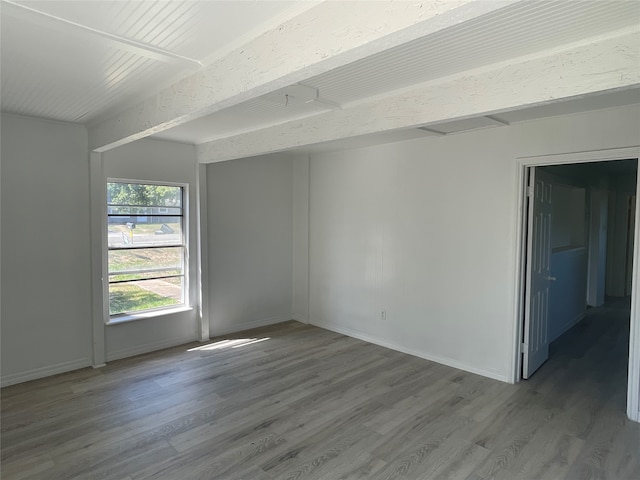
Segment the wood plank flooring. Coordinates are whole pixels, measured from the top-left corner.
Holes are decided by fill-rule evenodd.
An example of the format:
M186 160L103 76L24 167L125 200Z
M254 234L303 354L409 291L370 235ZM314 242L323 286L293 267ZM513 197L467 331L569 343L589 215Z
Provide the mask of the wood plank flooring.
M214 340L209 345L194 344L114 362L99 370L86 369L2 389L1 474L3 480L142 479L167 480L200 479L247 480L336 480L343 479L402 480L449 479L472 480L595 479L640 480L640 424L631 423L625 416L628 327L628 304L619 302L606 308L592 310L586 319L552 345L551 359L529 381L508 385L293 321Z

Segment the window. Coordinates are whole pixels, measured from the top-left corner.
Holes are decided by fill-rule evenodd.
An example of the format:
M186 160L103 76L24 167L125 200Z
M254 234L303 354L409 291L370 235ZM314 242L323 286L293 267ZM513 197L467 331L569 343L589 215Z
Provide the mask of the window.
M109 181L107 187L108 275L109 313L111 317L176 307L185 304L185 263L186 256L184 210L184 187L171 185Z

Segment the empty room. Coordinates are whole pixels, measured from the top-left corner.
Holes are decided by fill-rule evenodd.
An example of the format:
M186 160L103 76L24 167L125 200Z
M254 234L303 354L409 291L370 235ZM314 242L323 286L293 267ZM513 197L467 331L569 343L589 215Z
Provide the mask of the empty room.
M254 1L137 0L39 1L0 0L1 68L0 477L7 480L163 479L290 480L489 480L640 479L640 221L637 178L640 153L640 3L634 0Z

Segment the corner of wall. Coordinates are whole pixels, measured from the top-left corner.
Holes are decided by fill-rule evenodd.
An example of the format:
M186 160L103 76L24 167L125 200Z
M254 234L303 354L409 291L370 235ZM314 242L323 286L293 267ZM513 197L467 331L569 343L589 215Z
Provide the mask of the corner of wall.
M295 313L295 311L292 315L292 320L294 320L301 323L308 324L310 323L307 315L303 313Z
M394 342L388 341L377 336L370 335L355 329L322 322L311 322L312 325L344 335L410 355L451 367L503 382L507 383L511 383L508 374L496 371L479 368L474 365L456 360L451 358L437 355L433 355L425 351L408 348Z

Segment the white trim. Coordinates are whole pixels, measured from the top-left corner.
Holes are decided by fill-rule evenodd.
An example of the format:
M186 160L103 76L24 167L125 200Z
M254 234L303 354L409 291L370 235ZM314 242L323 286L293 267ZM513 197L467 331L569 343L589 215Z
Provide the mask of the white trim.
M142 179L113 177L108 177L105 179L105 183L129 183L147 185L173 186L178 187L182 187L187 188L190 184L183 182L163 181ZM105 203L106 205L106 198ZM105 187L106 190L106 184Z
M517 158L516 179L516 220L515 279L514 328L512 332L512 367L509 377L509 381L514 383L521 380L521 363L520 348L524 308L523 301L523 273L524 264L522 252L522 247L524 240L524 223L525 174L528 167L537 166L616 160L635 158L640 160L640 146L618 148L610 149L524 157ZM631 420L640 421L640 280L640 262L638 258L640 254L640 214L638 210L640 203L640 182L636 183L636 202L637 200L633 266L632 275L632 299L631 306L629 356L627 400L627 415Z
M91 359L87 358L79 359L46 366L12 374L2 376L0 382L0 386L4 387L51 376L91 366Z
M102 269L101 278L108 276L108 227L107 196L106 192L108 183L124 183L146 185L154 185L180 187L182 191L182 202L181 206L182 212L182 245L180 245L184 250L183 265L184 263L182 295L183 303L176 306L121 314L112 317L109 313L109 306L105 299L109 298L109 281L103 281L103 321L105 325L111 325L170 314L185 311L192 310L191 292L190 241L190 206L191 202L189 184L182 182L160 181L152 180L106 177L102 174L103 181L102 196L103 204L101 208L102 236ZM92 152L92 155L102 155L97 152Z
M632 421L640 422L640 179L637 174L636 181L636 209L632 274L631 317L630 333L627 400L627 415ZM640 165L640 149L638 149L636 156Z
M104 274L107 270L106 243L107 234L106 217L106 185L104 181L103 154L96 152L90 152L90 181L91 245L91 279L92 301L92 365L96 366L105 364L105 318L108 318L108 306L104 300L108 297L107 285L104 281Z
M637 158L640 153L640 145L638 146L624 147L601 150L594 150L544 155L526 156L517 158L517 163L526 166L541 166L580 163L586 163L615 160L620 160L633 158Z
M235 333L260 327L272 325L293 320L292 316L289 314L287 315L283 315L268 317L260 319L237 323L231 326L226 326L219 329L213 329L210 334L211 338L231 333Z
M417 350L405 347L395 343L366 334L360 331L329 323L313 321L309 321L311 325L365 341L374 344L387 348L431 361L454 368L476 374L503 382L508 382L507 375L494 371L478 368L476 366L455 360L448 357L444 357L430 354L421 350Z
M209 293L208 222L207 165L196 163L195 167L196 177L196 239L197 245L196 249L197 261L196 287L197 285L196 295L197 315L199 338L201 342L208 341L210 336L209 309Z
M310 244L310 166L311 162L310 155L306 154L303 158L293 159L293 189L292 193L293 205L293 226L292 297L291 307L293 319L305 324L309 323L310 273L310 258L309 254ZM304 272L305 287L303 291L305 302L299 302L299 296L295 294L300 292L297 274L302 268ZM305 240L303 249L299 239L297 226L303 224L304 233L300 236ZM303 172L299 177L304 177L304 185L298 177L296 172Z
M512 358L508 381L515 384L521 380L522 364L521 348L523 336L524 300L524 296L526 265L524 253L527 247L526 242L526 229L524 223L527 218L527 203L525 199L527 196L527 167L518 160L516 168L516 220L514 224L516 231L513 238L516 238L514 280L516 297L514 305L514 316L516 320L511 336L517 340L517 343L512 342L511 355Z
M183 312L192 311L194 308L186 305L180 305L175 307L163 307L152 310L147 310L135 313L111 316L105 324L108 326L131 322L139 320L165 316Z
M307 164L307 188L306 197L307 201L306 220L307 240L306 273L307 288L306 289L306 298L305 313L304 317L305 323L309 324L310 322L311 274L311 172L312 158L311 154L307 154L306 162Z
M187 344L197 341L196 335L190 335L192 336L176 338L152 343L139 345L107 353L107 361L112 361L135 356L138 355L149 353L164 349Z

